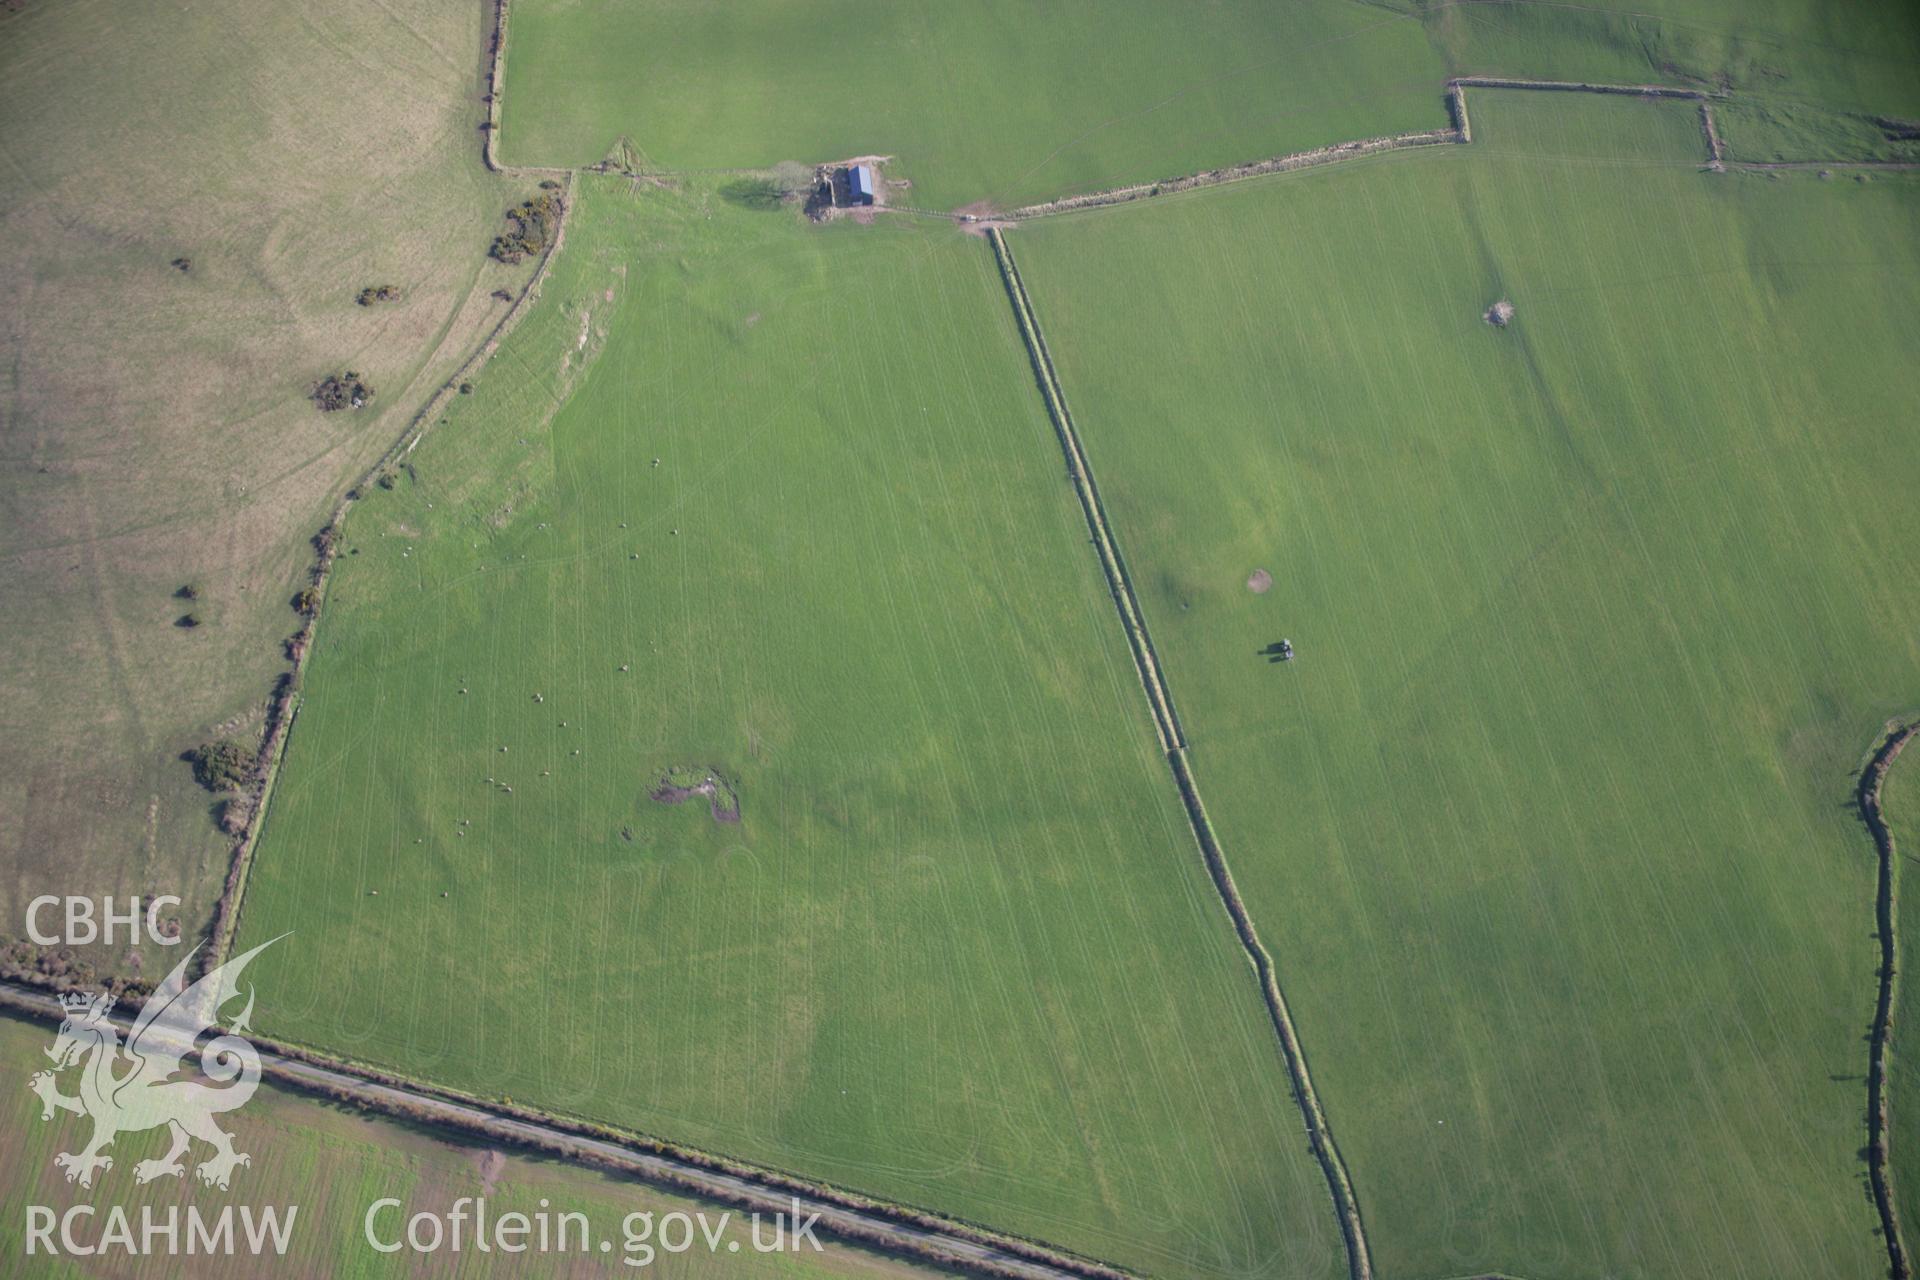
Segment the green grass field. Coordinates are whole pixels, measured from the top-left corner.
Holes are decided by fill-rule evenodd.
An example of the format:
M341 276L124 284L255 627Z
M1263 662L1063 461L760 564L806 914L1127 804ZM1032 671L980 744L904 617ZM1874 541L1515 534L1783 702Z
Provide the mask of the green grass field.
M790 210L755 213L696 186L678 191L588 178L542 302L388 492L375 492L350 515L301 709L244 906L241 944L296 931L260 963L262 1028L459 1087L592 1116L957 1215L1162 1274L1330 1276L1341 1268L1339 1238L1254 984L1187 831L986 243L939 224L809 225ZM740 822L716 823L705 800L665 806L648 795L670 769L697 783L715 768L739 796Z
M9 1157L0 1167L0 1253L37 1277L257 1277L264 1274L349 1278L413 1275L603 1276L626 1272L628 1214L655 1215L703 1213L716 1232L724 1208L671 1195L635 1181L526 1154L492 1150L268 1085L222 1123L254 1162L239 1172L227 1194L166 1178L141 1187L134 1179L135 1162L164 1155L166 1138L154 1131L117 1138L115 1166L89 1192L65 1183L53 1155L78 1149L89 1132L87 1121L65 1115L43 1122L39 1100L23 1088L0 1091L0 1136ZM163 1216L171 1206L213 1216L225 1205L297 1207L285 1257L179 1257L25 1258L28 1205L44 1206L59 1214L81 1204L119 1205L138 1228L143 1207ZM384 1210L374 1223L383 1244L398 1238L395 1223L418 1211L446 1215L459 1197L485 1197L490 1214L584 1213L595 1235L615 1244L611 1255L482 1254L470 1246L455 1252L380 1254L365 1241L365 1215L375 1200L400 1198L404 1211ZM934 1274L834 1242L818 1253L759 1254L753 1250L749 1226L736 1211L714 1253L701 1241L687 1253L655 1249L652 1262L637 1274L700 1280L718 1276L768 1280L897 1280ZM53 1026L0 1017L0 1058L9 1079L25 1080L52 1039ZM83 1240L90 1224L76 1224ZM637 1243L630 1256L646 1256Z
M1855 768L1884 719L1913 705L1920 605L1900 584L1920 550L1911 408L1920 398L1920 194L1912 181L1702 174L1691 109L1568 95L1475 94L1476 145L1417 152L1032 225L1010 233L1190 738L1197 777L1255 920L1274 953L1384 1276L1867 1276L1886 1268L1864 1179L1866 1034L1875 996L1874 854L1849 804ZM1501 296L1518 307L1507 331L1479 318ZM1276 666L1261 651L1285 636L1299 657ZM1265 595L1244 585L1261 568L1275 580Z
M1781 104L1750 100L1727 103L1716 108L1716 122L1728 155L1738 160L1769 162L1815 162L1840 157L1877 162L1920 163L1920 136L1912 127L1892 128L1870 114L1836 111L1796 104Z
M1920 11L1910 4L1863 0L1842 4L1813 0L1640 0L1630 6L1520 3L1448 3L1438 0L1419 5L1436 48L1443 52L1450 74L1497 74L1604 82L1690 84L1781 109L1819 108L1907 116L1920 115Z
M894 155L915 186L894 201L940 210L983 199L1007 207L1061 194L1165 177L1354 138L1444 126L1443 68L1416 18L1389 8L1327 0L1272 5L1250 0L1212 0L1203 10L1145 0L1068 0L1038 8L1025 0L950 5L844 2L693 4L678 0L615 4L599 0L515 0L511 15L501 153L509 162L586 164L599 160L624 135L651 164L668 168L810 162L874 153Z
M1443 126L1441 83L1453 73L1688 85L1732 93L1743 118L1727 139L1739 159L1907 158L1910 147L1889 145L1871 116L1920 117L1920 10L1910 5L1658 0L1626 11L1565 4L1350 3L1320 0L1278 5L1219 0L1200 9L1141 0L1035 6L1022 0L956 5L779 3L691 4L684 0L514 0L501 151L511 163L590 164L627 139L645 166L670 170L891 154L914 186L894 201L939 210L983 200L1000 207L1175 175L1351 139Z

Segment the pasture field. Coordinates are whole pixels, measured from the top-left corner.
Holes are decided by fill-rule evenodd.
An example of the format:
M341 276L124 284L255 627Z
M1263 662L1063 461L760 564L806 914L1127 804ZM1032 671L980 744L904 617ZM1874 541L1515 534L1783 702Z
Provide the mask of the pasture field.
M1737 159L1879 158L1911 149L1889 144L1871 116L1920 117L1920 8L1891 2L1836 6L1812 0L1654 0L1625 11L1561 3L1211 3L1203 11L1146 0L1035 5L1023 0L956 5L755 1L718 6L679 0L512 0L501 150L508 163L590 165L627 141L644 168L673 170L888 154L913 185L894 201L939 210L980 202L1003 208L1356 139L1443 126L1441 84L1449 74L1482 74L1624 83L1662 82L1730 92L1746 115L1727 140Z
M1920 756L1910 744L1886 775L1881 796L1882 813L1894 838L1900 883L1899 913L1896 917L1896 966L1899 974L1887 1084L1890 1106L1889 1161L1894 1203L1908 1247L1920 1231L1920 1044L1920 964L1920 880L1915 859L1920 857Z
M1715 107L1716 123L1728 155L1738 160L1766 162L1808 162L1844 158L1878 162L1920 163L1920 128L1893 126L1867 114L1753 100L1738 100Z
M1497 74L1594 82L1685 84L1714 91L1727 90L1785 113L1812 108L1920 117L1920 8L1893 0L1874 0L1838 5L1817 0L1638 0L1629 7L1520 3L1432 3L1419 6L1436 48L1444 54L1449 74Z
M162 1216L173 1205L214 1215L224 1203L298 1207L285 1258L261 1262L248 1256L194 1258L190 1271L181 1258L34 1259L38 1277L257 1277L263 1274L356 1278L421 1275L605 1276L625 1272L623 1220L635 1212L667 1213L705 1213L711 1226L725 1209L668 1193L629 1179L532 1155L487 1148L268 1084L222 1123L252 1160L226 1195L168 1179L141 1186L133 1180L136 1161L163 1155L167 1142L157 1131L118 1138L115 1164L89 1192L67 1184L53 1162L55 1153L76 1150L88 1133L86 1121L65 1115L43 1122L39 1100L23 1088L0 1091L0 1138L9 1157L0 1167L0 1254L23 1259L28 1205L46 1206L59 1215L75 1204L120 1205L137 1226L143 1206ZM393 1196L406 1206L400 1218L386 1210L375 1222L383 1242L395 1239L394 1223L415 1212L448 1213L457 1198L484 1196L490 1217L511 1212L583 1212L599 1238L614 1242L613 1255L485 1255L470 1247L431 1255L378 1253L365 1240L364 1216L374 1201ZM747 1227L736 1212L722 1241L741 1241L737 1252L662 1252L639 1275L698 1280L719 1276L749 1280L905 1280L934 1273L835 1242L818 1253L770 1255L753 1252ZM25 1080L52 1039L53 1026L0 1017L0 1058L10 1079Z
M886 0L756 0L720 6L677 0L513 0L500 154L510 163L590 164L626 136L647 165L670 169L817 161L874 153L894 155L914 185L894 201L939 210L983 200L1005 207L1363 137L1443 126L1442 65L1415 16L1388 8L1326 0L1275 5L1254 0L1218 0L1204 11L1147 0L990 0L962 5L901 4Z
M226 727L255 736L296 617L287 605L313 556L307 543L347 484L396 439L415 410L505 309L489 292L521 286L531 268L499 268L484 257L504 207L531 186L488 176L479 149L487 5L345 0L318 18L300 9L215 0L185 8L86 2L0 7L0 345L0 435L8 465L0 472L0 932L21 934L25 903L36 894L176 893L189 934L204 928L226 869L227 846L179 754ZM305 397L320 376L346 367L362 372L378 393L368 410L322 416ZM354 304L361 287L396 283L402 300L372 309ZM95 954L101 969L130 973L123 951ZM202 620L195 630L174 625L188 611Z
M1475 92L1475 146L1430 149L1034 224L1009 232L1190 740L1195 773L1252 916L1275 958L1383 1276L1867 1276L1887 1267L1864 1177L1866 1036L1875 1001L1874 852L1850 804L1856 766L1883 723L1920 693L1920 601L1901 586L1920 553L1911 406L1920 401L1920 189L1913 180L1703 173L1689 106L1569 95ZM1506 330L1480 318L1502 296L1518 308ZM1298 656L1282 666L1265 651L1285 636Z
M755 211L732 187L585 177L542 301L386 491L374 491L349 514L296 725L242 911L240 946L294 931L259 963L262 1029L463 1089L603 1120L991 1225L1161 1275L1339 1275L1341 1243L1257 990L1186 828L987 244L940 223L808 224L791 210ZM665 780L692 791L714 778L716 794L653 799Z

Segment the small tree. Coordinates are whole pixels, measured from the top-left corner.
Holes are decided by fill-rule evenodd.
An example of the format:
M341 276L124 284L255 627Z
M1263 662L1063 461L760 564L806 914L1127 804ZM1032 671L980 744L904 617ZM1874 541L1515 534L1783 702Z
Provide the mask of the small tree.
M195 780L209 791L237 790L243 787L254 769L257 758L253 749L234 739L224 738L194 748L182 756L193 766Z

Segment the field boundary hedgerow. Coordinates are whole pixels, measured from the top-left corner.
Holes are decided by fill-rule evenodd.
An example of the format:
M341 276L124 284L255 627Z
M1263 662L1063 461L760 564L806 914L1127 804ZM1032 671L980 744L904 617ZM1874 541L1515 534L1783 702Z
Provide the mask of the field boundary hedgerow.
M1162 750L1171 752L1184 746L1184 739L1160 675L1158 664L1120 555L1108 528L1098 494L1074 430L1051 361L1011 255L998 228L989 228L988 234L1044 399L1067 460L1069 479L1074 483L1109 585L1109 591L1120 614L1138 674L1149 701Z
M963 223L1009 224L1353 160L1382 153L1438 145L1467 145L1473 142L1466 90L1470 88L1579 93L1697 102L1707 167L1716 172L1732 169L1755 171L1840 168L1886 170L1920 170L1920 162L1837 158L1795 161L1728 161L1712 106L1726 95L1681 86L1538 80L1504 77L1466 76L1446 81L1446 101L1454 122L1446 128L1353 140L1200 172L1065 197L995 213L958 215ZM888 206L901 212L932 214L929 210Z
M911 1260L1010 1280L1134 1280L1131 1272L973 1224L898 1205L613 1127L545 1113L508 1102L491 1100L248 1032L261 1058L263 1079L398 1118L624 1172L652 1185L751 1210L785 1212L797 1198L802 1212L819 1213L823 1232ZM59 1021L64 1012L50 995L0 980L0 1008L37 1021ZM124 1026L132 1021L131 1009L111 1015Z
M459 389L493 355L535 302L551 265L563 246L575 191L573 171L567 171L556 231L525 287L481 343L412 416L402 434L340 497L326 523L311 539L316 554L307 575L314 602L300 630L286 642L292 668L280 676L251 783L243 797L248 806L247 822L236 838L223 891L215 903L202 972L223 963L231 948L253 855L266 819L268 803L301 701L300 686L324 605L341 525L350 510L376 478L412 452Z
M1135 593L1126 572L1028 295L1000 228L986 230L1050 417L1053 421L1116 608L1129 639L1165 754L1205 864L1260 983L1262 995L1278 1037L1311 1148L1325 1175L1343 1235L1351 1280L1371 1280L1370 1256L1353 1187L1316 1093L1272 957L1260 939L1236 887L1191 773L1186 747Z
M1020 221L1120 203L1277 173L1327 164L1392 150L1466 141L1456 127L1343 142L1310 150L1177 177L1063 198L1021 207L997 216L1010 221Z
M505 166L499 161L497 140L500 134L503 115L505 57L507 44L509 0L493 0L494 21L490 44L489 77L487 98L488 118L482 127L484 132L483 159L489 170L505 175L572 175L573 169L541 166Z
M1262 176L1337 163L1386 152L1437 145L1467 145L1473 141L1465 90L1475 88L1587 93L1699 102L1708 165L1724 167L1724 148L1711 112L1712 95L1702 90L1654 84L1618 84L1469 76L1446 81L1446 101L1454 122L1448 127L1330 144L1307 150L1170 178L1055 199L991 215L962 215L962 221L1017 222L1230 183ZM1849 164L1844 161L1814 162L1807 166ZM1737 167L1779 167L1741 164Z
M1859 778L1855 797L1860 816L1875 844L1878 866L1876 901L1877 940L1880 954L1878 993L1870 1039L1867 1118L1869 1130L1868 1155L1870 1185L1886 1243L1892 1280L1907 1280L1911 1274L1891 1183L1887 1077L1899 976L1897 926L1898 918L1899 864L1894 837L1881 809L1881 793L1887 774L1904 748L1920 733L1920 719L1888 730L1872 753Z

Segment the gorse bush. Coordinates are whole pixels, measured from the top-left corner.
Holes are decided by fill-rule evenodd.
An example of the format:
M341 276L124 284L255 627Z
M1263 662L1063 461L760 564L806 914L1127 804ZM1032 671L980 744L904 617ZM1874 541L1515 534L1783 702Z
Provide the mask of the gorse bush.
M374 396L374 390L354 371L348 370L342 373L330 375L320 381L310 393L310 397L321 411L328 412L360 408Z
M209 791L237 790L243 787L255 767L256 755L253 749L235 739L225 738L199 746L185 753L184 757L193 767L195 780Z
M490 256L504 263L513 264L545 251L557 232L564 204L553 190L547 190L507 211L508 231L495 239L489 251Z

